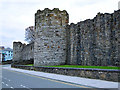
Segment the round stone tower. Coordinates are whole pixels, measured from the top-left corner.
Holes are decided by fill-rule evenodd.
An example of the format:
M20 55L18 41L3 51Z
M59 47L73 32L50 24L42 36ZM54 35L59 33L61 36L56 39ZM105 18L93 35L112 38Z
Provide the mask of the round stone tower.
M35 15L35 37L36 37L34 45L34 64L35 66L46 65L58 65L65 64L66 60L66 44L67 46L66 37L66 26L68 25L69 21L69 16L67 12L65 10L61 11L57 8L55 8L52 10L51 10L47 8L45 8L45 9L41 11L42 10L38 10L36 14Z

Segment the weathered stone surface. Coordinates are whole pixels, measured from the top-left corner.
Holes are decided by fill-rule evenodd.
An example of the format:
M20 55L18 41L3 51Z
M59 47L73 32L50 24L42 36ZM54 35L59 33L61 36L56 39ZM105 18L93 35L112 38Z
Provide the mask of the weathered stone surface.
M20 42L14 42L13 45L13 63L22 64L26 64L33 63L34 57L34 43L29 44L27 45L23 44Z
M23 48L25 45L24 45L20 42L13 42L13 61L17 61L21 60L22 55L21 54L23 53L21 52Z
M13 45L13 60L16 61L25 60L29 60L34 59L34 64L35 66L46 65L53 65L70 64L81 65L110 66L119 66L120 64L120 44L119 46L120 40L120 10L118 10L113 13L109 14L110 13L104 13L106 14L99 13L92 19L88 19L84 21L78 22L77 24L71 23L73 24L68 25L69 20L69 16L67 12L65 10L61 11L60 10L56 8L52 10L46 8L43 10L38 10L36 14L35 15L35 39L34 44L25 45L19 42L14 42ZM101 77L105 77L102 74Z
M65 64L66 58L66 43L67 45L66 38L66 27L69 21L67 12L65 11L60 11L60 10L56 8L52 10L46 8L42 11L37 11L37 13L35 15L35 20L36 38L34 46L34 64L35 66L44 65L56 65Z
M69 61L70 64L89 65L93 65L106 66L110 65L115 66L119 66L120 64L120 51L119 47L120 37L120 10L118 10L111 14L106 13L104 14L98 13L96 17L92 19L90 19L80 22L76 24L71 24L68 29L70 30L70 34L69 38L70 42L70 49L69 47L70 54L69 56L71 57Z

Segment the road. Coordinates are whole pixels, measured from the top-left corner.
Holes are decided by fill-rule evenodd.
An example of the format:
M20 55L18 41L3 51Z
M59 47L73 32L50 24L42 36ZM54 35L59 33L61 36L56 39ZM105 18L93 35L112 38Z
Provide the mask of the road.
M2 88L9 88L13 89L18 88L26 88L26 90L32 90L32 88L79 88L79 90L82 90L83 88L83 86L70 83L66 82L59 81L46 78L38 76L27 74L19 72L9 70L5 69L3 69L2 72ZM90 90L90 88L87 89Z

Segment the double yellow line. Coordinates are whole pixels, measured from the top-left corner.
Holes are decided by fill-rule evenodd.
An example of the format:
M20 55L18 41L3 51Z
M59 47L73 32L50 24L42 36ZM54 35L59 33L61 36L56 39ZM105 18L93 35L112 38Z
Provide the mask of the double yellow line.
M21 73L25 75L38 78L51 81L59 83L65 84L78 87L82 88L93 89L91 90L96 90L96 89L84 86L80 85L73 84L65 82L55 80L47 78L42 77L29 74L21 72L9 70L8 69L4 69L9 71L12 72Z

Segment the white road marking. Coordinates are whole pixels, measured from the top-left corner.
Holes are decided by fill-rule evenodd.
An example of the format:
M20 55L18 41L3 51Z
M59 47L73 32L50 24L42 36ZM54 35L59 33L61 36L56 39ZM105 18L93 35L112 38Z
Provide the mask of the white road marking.
M12 88L14 87L9 87Z
M8 86L8 84L5 85Z
M25 87L28 88L26 86L22 86L25 88Z
M4 82L1 83L7 86L9 86L9 85L4 83ZM9 87L13 89L15 88L11 87ZM7 79L8 78L3 78L6 79L7 81ZM9 81L10 81L12 80L8 80Z
M27 86L21 85L19 86L25 87Z
M23 85L19 85L27 89L31 90L33 90Z

